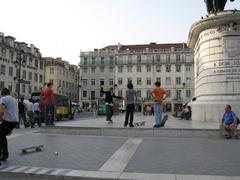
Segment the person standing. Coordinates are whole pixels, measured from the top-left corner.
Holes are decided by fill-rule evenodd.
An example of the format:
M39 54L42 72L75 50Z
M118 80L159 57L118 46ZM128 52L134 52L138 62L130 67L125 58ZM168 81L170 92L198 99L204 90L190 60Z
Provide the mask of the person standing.
M34 115L33 106L32 99L27 100L29 101L25 101L25 102L27 113L29 125L32 125L34 120Z
M133 84L131 83L130 82L127 86L128 90L126 92L125 103L126 107L126 111L125 118L124 127L127 127L129 121L129 127L134 127L133 123L134 115L135 106L136 96L136 92L133 88ZM129 119L129 114L130 116L130 122Z
M152 97L154 100L154 109L155 113L154 111L155 117L155 125L152 127L161 127L165 125L163 124L162 123L162 104L163 100L165 100L167 96L166 92L163 88L159 87L161 86L161 83L157 81L156 83L155 81L155 87L152 91Z
M34 120L32 124L31 125L31 126L33 129L35 124L37 121L38 126L41 127L40 114L39 100L40 101L39 99L38 101L34 102L33 106L34 114Z
M20 123L22 119L24 123L24 127L27 128L29 126L26 118L26 108L24 102L24 97L21 97L20 101L18 102L19 114L19 125L18 123L17 128L20 128Z
M47 85L47 86L43 91L42 95L44 96L45 113L45 121L46 125L54 125L54 98L53 94L54 95L52 87L53 85L50 81Z
M18 104L17 100L10 96L10 92L7 88L3 88L1 91L0 106L0 121L2 121L2 123L0 125L0 159L1 161L5 161L7 160L9 156L8 147L8 142L6 136L17 126L19 122L18 113Z
M113 93L113 88L110 88L109 91L104 91L102 86L100 90L101 92L101 93L105 94L105 98L106 112L106 121L111 122L109 123L113 122L111 118L113 114L113 98L124 99L121 97L116 96L114 92Z

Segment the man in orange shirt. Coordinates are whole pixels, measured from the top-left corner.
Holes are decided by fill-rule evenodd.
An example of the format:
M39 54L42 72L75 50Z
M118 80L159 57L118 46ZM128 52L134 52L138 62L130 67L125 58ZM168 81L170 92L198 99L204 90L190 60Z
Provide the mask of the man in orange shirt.
M162 101L166 99L167 95L166 91L162 88L161 87L160 88L161 84L160 82L155 82L155 87L152 91L152 97L154 100L154 107L155 121L155 125L152 127L160 127L164 126L164 123L162 121Z

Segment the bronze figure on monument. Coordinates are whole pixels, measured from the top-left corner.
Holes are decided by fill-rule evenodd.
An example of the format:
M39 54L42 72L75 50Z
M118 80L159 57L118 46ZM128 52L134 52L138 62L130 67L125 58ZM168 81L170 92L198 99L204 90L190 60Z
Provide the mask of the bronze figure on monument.
M227 0L204 0L205 2L208 14L214 13L214 14L218 12L224 11L224 8L226 4ZM232 2L235 0L229 0Z

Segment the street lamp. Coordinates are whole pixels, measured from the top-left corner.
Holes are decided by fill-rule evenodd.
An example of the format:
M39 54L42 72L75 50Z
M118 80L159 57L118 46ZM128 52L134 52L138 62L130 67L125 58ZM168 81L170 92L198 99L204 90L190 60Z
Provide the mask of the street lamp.
M21 67L26 65L26 61L21 57L21 54L19 54L16 60L15 62L14 60L15 67L18 68L18 73L15 75L18 77L14 78L17 80L18 88L18 93L17 91L18 97L18 102L20 99L20 86L21 82L25 81L22 79L21 78Z

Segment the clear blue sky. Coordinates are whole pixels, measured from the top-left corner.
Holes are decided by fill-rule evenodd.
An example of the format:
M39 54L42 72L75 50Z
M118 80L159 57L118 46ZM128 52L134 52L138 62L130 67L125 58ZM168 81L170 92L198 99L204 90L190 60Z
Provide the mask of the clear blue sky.
M85 51L91 50L120 42L122 44L140 44L152 42L163 43L186 42L189 30L191 25L207 14L205 6L204 0L112 0L1 0L1 9L0 14L1 20L0 31L6 35L10 35L15 37L17 41L23 41L29 44L32 43L39 48L43 56L60 57L73 64L77 64L79 61L80 50ZM234 2L228 2L226 9L240 9L240 4L238 0Z

